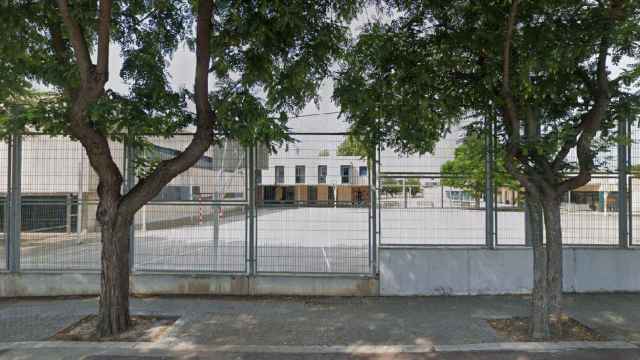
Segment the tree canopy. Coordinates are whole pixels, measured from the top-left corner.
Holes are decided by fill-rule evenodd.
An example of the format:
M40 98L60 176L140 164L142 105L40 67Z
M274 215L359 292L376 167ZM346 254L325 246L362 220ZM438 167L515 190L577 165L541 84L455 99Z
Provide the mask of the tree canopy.
M320 82L329 75L331 62L341 53L348 36L348 21L356 15L360 1L295 1L286 3L267 1L238 1L216 2L213 12L213 27L210 41L210 73L216 84L209 94L217 119L214 133L217 138L232 136L246 142L265 142L286 140L286 114L297 111L316 97ZM119 141L125 132L129 141L138 141L146 134L168 136L180 130L189 131L195 123L193 90L177 88L171 84L168 59L183 45L195 50L194 9L191 1L156 1L129 0L114 2L111 12L109 47L121 56L123 64L118 73L128 87L128 91L120 92L108 89L88 113L93 127ZM81 76L69 33L58 13L58 6L43 1L19 1L3 6L0 16L0 32L8 35L0 48L4 71L0 71L0 101L5 109L20 101L35 83L44 86L59 97L56 101L42 102L28 114L12 119L12 126L25 126L48 133L71 134L64 113L73 94L62 89L78 86ZM76 19L88 45L86 57L95 57L100 50L98 40L98 1L70 1L70 16Z
M486 168L485 164L486 148L486 143L483 134L469 134L464 139L463 143L456 148L454 152L454 158L444 163L441 169L441 174L443 175L442 184L446 186L463 189L477 199L482 197L486 188ZM506 187L515 190L521 188L515 178L508 173L504 166L504 153L503 149L498 149L498 153L494 155L493 176L494 183L497 188Z
M378 141L403 152L428 152L453 123L478 115L493 118L501 141L506 144L510 124L498 120L504 116L503 77L503 57L506 20L510 12L511 2L493 2L489 4L477 2L424 0L420 1L391 1L383 2L394 20L387 22L377 22L366 25L343 62L337 78L334 97L355 132L372 141ZM551 163L561 173L578 171L577 162L566 161L567 147L574 150L585 126L580 125L587 114L591 113L597 100L598 58L599 49L606 44L609 65L618 67L617 75L607 80L607 105L597 109L604 115L596 128L598 139L592 143L594 151L614 141L614 125L619 118L635 119L638 109L637 89L640 72L639 61L640 16L637 3L629 1L612 2L612 6L620 5L611 11L606 3L572 0L523 2L518 13L518 26L513 36L513 51L509 66L511 91L520 110L518 124L523 127L527 118L536 118L542 135L534 142L518 137L515 144L531 161ZM610 12L618 20L611 22Z
M358 156L362 158L366 158L369 157L370 150L365 143L352 134L348 134L343 142L339 144L336 150L336 156Z

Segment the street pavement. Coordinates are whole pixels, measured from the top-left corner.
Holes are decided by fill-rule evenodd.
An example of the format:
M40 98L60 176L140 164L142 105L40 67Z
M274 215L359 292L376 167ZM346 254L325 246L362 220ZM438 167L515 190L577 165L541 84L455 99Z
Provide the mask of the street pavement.
M97 310L96 298L54 299L22 299L0 300L0 359L163 359L314 359L610 359L640 359L636 344L640 344L640 294L566 295L565 308L567 313L617 344L627 344L629 348L596 349L568 348L563 351L556 348L543 352L507 347L493 348L490 344L501 344L510 340L496 334L485 319L528 315L528 299L524 296L414 297L370 298L314 297L168 297L132 299L132 314L180 316L180 320L158 343L161 348L131 348L106 344L50 343L34 343L45 340L62 328ZM28 342L15 347L9 342Z

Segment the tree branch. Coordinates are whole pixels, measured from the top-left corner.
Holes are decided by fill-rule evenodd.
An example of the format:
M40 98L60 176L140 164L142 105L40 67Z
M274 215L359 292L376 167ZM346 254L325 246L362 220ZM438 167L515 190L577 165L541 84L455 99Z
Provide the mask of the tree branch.
M69 56L68 47L63 38L61 30L59 25L57 22L56 24L50 23L48 27L51 38L51 44L54 51L55 58L59 65L64 66L68 65Z
M81 83L79 89L71 84L65 84L64 89L66 93L71 95L71 104L68 114L70 122L69 128L72 135L80 141L85 149L91 165L98 175L99 180L98 191L102 203L106 207L119 201L122 181L121 173L112 157L107 138L87 123L87 111L104 93L104 86L107 80L107 71L96 75L95 68L90 57L88 44L84 36L80 25L71 14L67 0L57 0L57 4L64 23L70 36L80 74ZM111 0L105 0L100 2L99 33L99 56L102 69L108 69L108 55L109 35L111 19ZM61 38L53 30L52 35L52 45L57 56L64 56L64 49L59 47ZM101 210L99 208L98 213L99 219Z
M59 10L65 25L69 32L71 41L76 57L77 62L80 69L80 76L83 83L86 83L89 79L89 75L93 66L90 56L88 47L80 25L71 15L67 0L57 0Z
M540 140L540 130L539 111L535 111L531 106L527 106L525 114L526 118L525 127L526 142L529 146L533 145L533 149L529 151L529 157L534 163L537 166L543 170L546 177L551 178L555 175L552 168L544 154L541 155L538 150L537 145Z
M110 33L112 4L112 0L100 0L98 33L98 44L97 65L96 74L97 80L107 83L108 79L109 51L110 39Z
M140 180L137 185L123 197L120 208L131 216L147 202L154 198L172 179L195 164L211 145L214 139L214 124L216 120L215 113L211 108L208 96L208 81L210 61L210 38L213 25L212 22L213 4L212 0L202 0L198 2L196 33L196 60L195 83L195 96L197 119L197 129L192 140L185 150L173 159L162 161L150 175Z
M603 119L606 115L610 103L609 83L606 65L610 43L609 33L605 32L601 39L598 52L595 91L593 95L594 99L594 105L583 117L577 128L580 133L576 144L576 150L578 159L579 169L578 175L567 179L560 183L557 190L562 193L584 185L591 180L591 173L593 169L595 153L591 149L593 139L600 128ZM611 27L613 28L614 14L611 15ZM564 160L557 157L554 162Z
M517 111L511 88L510 80L511 70L511 51L513 39L513 34L515 29L515 25L519 2L519 0L513 0L509 17L507 21L507 26L503 49L502 74L502 96L505 103L503 116L506 120L505 124L508 131L509 142L518 144L520 127Z
M542 199L542 194L541 190L539 186L535 186L536 184L530 177L528 174L526 174L519 169L518 168L516 162L516 158L512 156L507 151L505 154L505 166L508 172L515 177L519 184L529 191L535 196ZM521 163L520 159L517 161Z

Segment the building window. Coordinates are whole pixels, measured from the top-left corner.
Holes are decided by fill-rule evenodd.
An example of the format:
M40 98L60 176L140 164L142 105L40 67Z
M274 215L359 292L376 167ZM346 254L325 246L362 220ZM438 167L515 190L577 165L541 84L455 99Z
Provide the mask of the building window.
M255 169L255 182L258 186L259 185L262 183L262 170L260 169Z
M273 186L265 186L263 192L264 190L263 197L264 201L271 202L275 201L276 199L276 188Z
M326 184L327 178L327 165L319 165L318 168L318 184Z
M284 196L283 201L291 202L295 201L295 187L291 186L286 186L282 189L284 189Z
M299 165L295 167L295 183L297 184L301 184L305 183L305 166L304 166Z
M359 169L359 175L360 177L364 177L368 176L368 170L367 166L360 166Z
M347 165L342 165L340 168L341 179L341 183L344 184L349 184L351 179L351 166Z
M280 184L284 183L284 177L285 179L284 172L284 166L276 166L275 169L275 180L276 184Z
M314 203L318 200L317 191L317 187L315 186L309 186L308 189L308 200L310 203Z

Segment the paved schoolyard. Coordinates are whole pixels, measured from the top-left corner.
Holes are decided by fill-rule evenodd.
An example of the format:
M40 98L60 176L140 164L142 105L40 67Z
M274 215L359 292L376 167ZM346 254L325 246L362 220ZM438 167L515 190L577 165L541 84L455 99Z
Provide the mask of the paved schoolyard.
M365 208L288 208L284 209L259 209L256 223L258 271L265 272L365 273L369 271L369 210ZM244 214L222 219L215 240L216 227L209 221L199 225L174 225L168 228L136 232L135 251L135 269L143 271L166 271L245 272L248 243L248 227ZM385 208L380 211L380 243L384 245L410 244L429 245L483 245L485 241L485 212L480 209L437 208ZM22 262L24 269L62 270L67 269L99 269L99 243L97 234L66 235L52 234L50 238L23 249ZM617 245L618 213L582 211L562 214L564 242L568 244ZM497 220L498 243L502 245L524 244L524 215L521 211L498 211ZM636 233L640 234L640 217L632 223Z
M273 355L280 349L288 351L292 349L322 349L328 346L360 349L370 346L375 349L383 346L424 347L501 342L507 340L497 335L486 323L485 319L527 315L528 309L527 298L520 296L476 296L470 297L345 298L291 297L208 297L152 298L132 299L132 314L178 315L181 319L160 342L166 346L185 349L222 348L256 352L260 349L269 349ZM50 299L0 300L0 338L4 342L45 340L61 328L96 311L96 299ZM572 316L612 340L619 341L640 342L640 294L594 294L590 295L566 295L565 310ZM313 352L318 359L329 355L322 352ZM622 353L637 356L636 352ZM585 359L593 357L585 352ZM346 354L336 354L337 359ZM453 357L430 357L436 359Z

